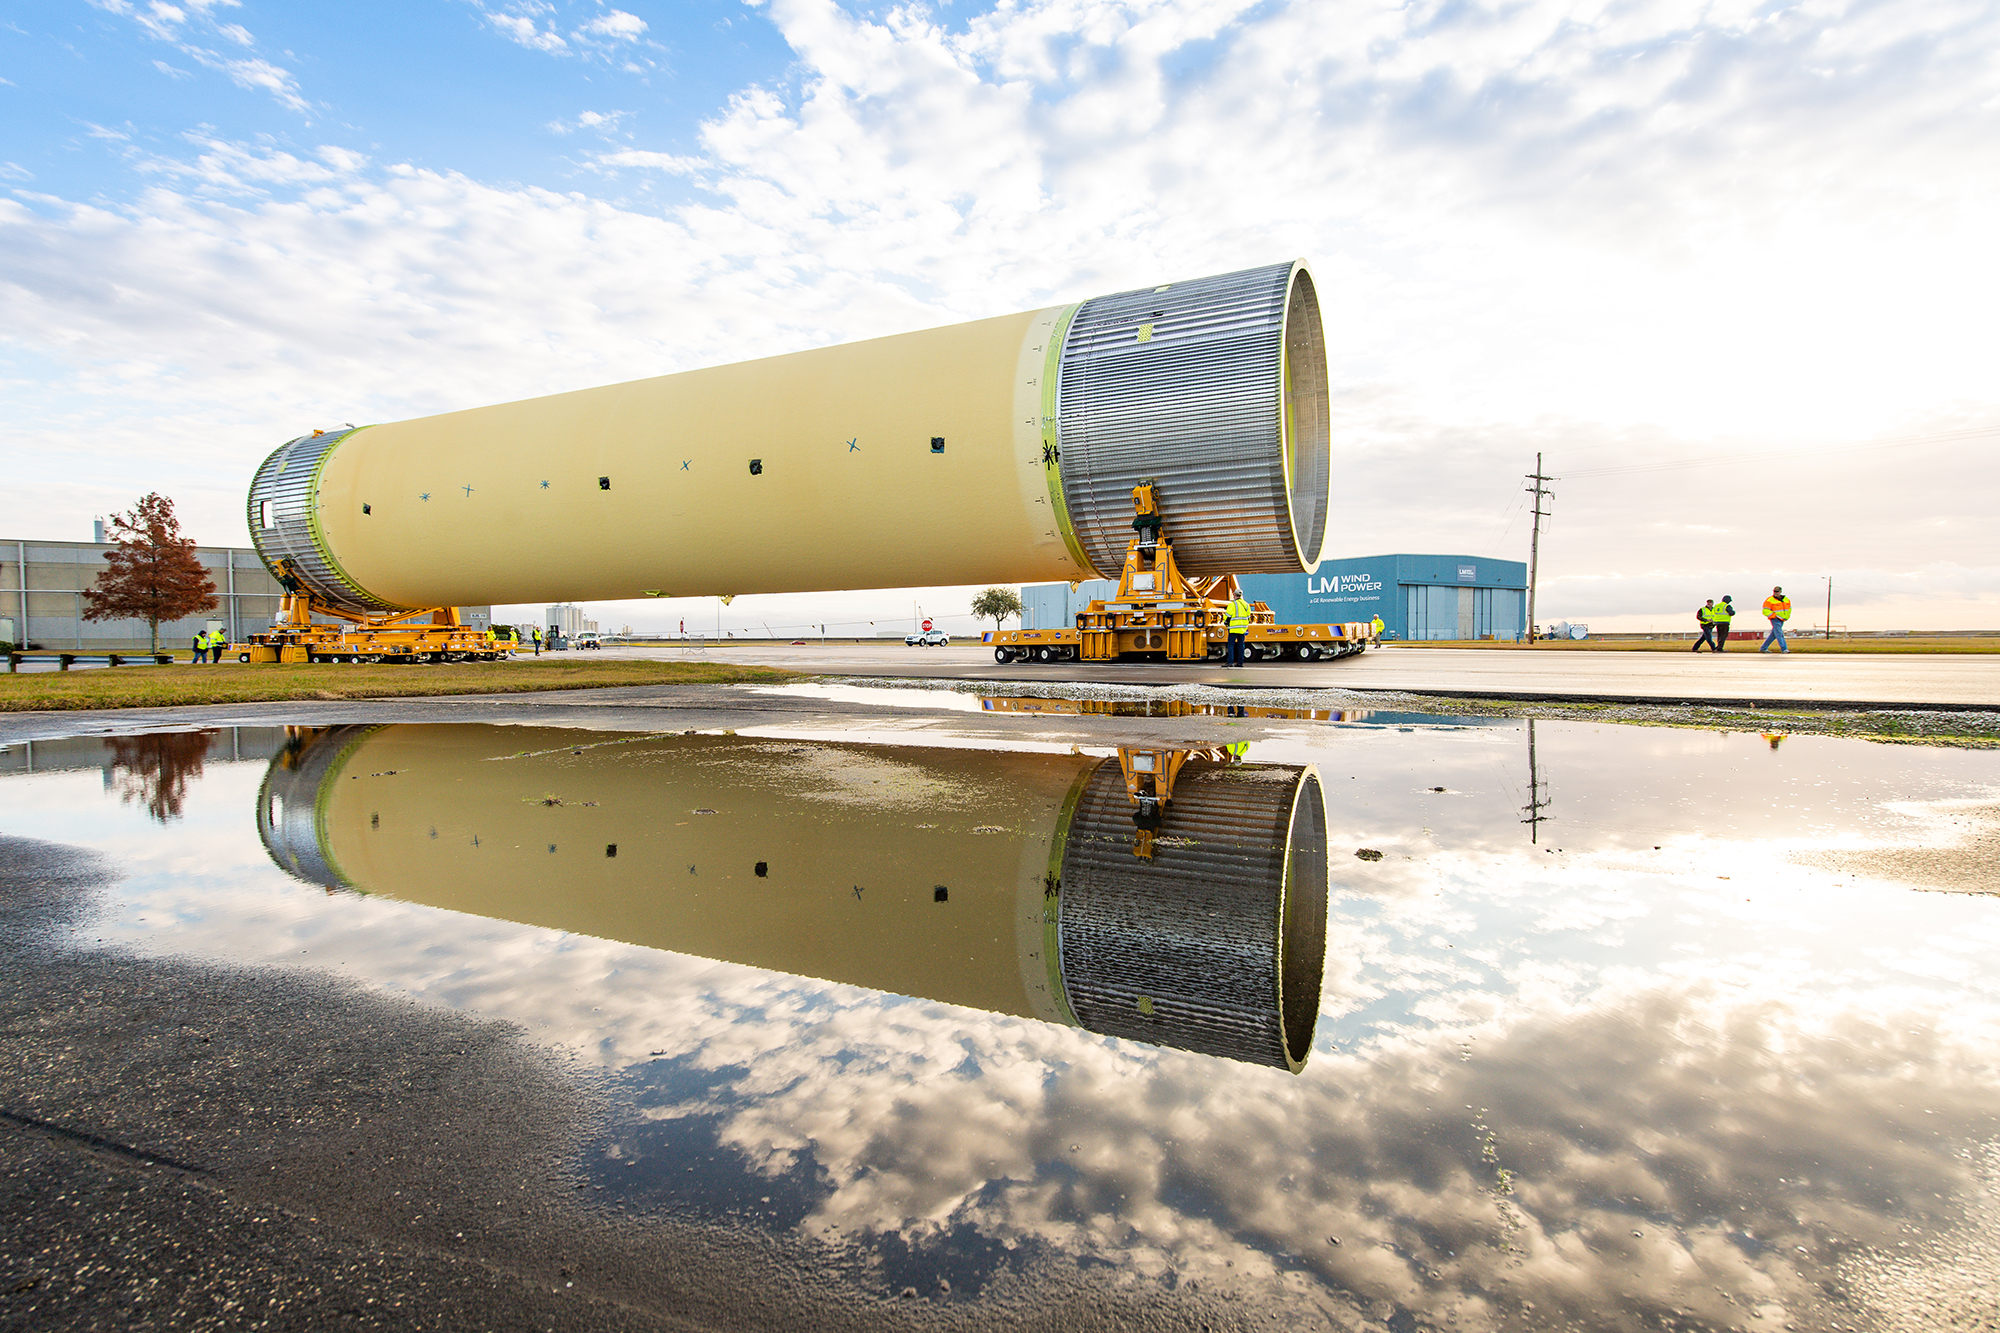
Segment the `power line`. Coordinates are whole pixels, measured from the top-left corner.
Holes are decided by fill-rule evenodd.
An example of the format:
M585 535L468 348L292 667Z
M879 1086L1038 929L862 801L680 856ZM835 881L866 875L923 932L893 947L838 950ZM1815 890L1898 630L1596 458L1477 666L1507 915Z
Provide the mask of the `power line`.
M1562 475L1565 480L1590 479L1732 464L1824 457L1896 448L1903 448L2000 436L2000 427L1984 427L1858 444L1751 453L1712 455L1689 459L1657 461L1574 471Z

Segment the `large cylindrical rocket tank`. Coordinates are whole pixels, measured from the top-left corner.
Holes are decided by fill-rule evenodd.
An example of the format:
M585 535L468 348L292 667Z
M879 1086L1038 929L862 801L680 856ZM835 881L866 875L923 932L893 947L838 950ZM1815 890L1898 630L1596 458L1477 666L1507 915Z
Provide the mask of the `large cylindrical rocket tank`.
M1153 836L1139 839L1117 758L702 736L611 735L551 729L449 724L335 728L306 734L274 760L259 801L258 828L274 861L308 882L1046 1021L1286 1069L1303 1067L1316 1021L1324 956L1327 839L1320 783L1311 767L1189 760Z
M307 589L332 604L364 612L461 605L1070 579L1116 574L1131 530L1133 485L1153 478L1180 569L1191 574L1312 571L1329 524L1331 466L1325 340L1313 280L1303 261L1131 291L982 321L430 417L303 436L277 449L255 473L248 501L255 546L273 572L282 558Z

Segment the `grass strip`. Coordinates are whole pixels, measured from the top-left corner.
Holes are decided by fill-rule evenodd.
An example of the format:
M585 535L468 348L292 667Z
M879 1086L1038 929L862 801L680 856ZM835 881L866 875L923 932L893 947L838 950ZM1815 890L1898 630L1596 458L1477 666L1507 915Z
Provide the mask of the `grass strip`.
M539 662L341 665L319 664L126 667L0 675L0 711L63 711L307 700L398 698L511 693L650 685L758 683L798 679L798 673L773 668L720 662L611 661L595 662Z

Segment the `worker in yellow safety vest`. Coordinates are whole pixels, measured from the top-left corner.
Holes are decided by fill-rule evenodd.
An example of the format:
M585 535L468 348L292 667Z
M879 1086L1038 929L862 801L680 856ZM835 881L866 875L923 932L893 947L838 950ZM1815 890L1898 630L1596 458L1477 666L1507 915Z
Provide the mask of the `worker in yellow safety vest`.
M1732 596L1725 594L1710 612L1710 621L1713 628L1713 651L1718 652L1726 651L1726 642L1730 631L1729 626L1735 614Z
M1386 627L1385 623L1381 616L1377 614L1371 620L1371 636L1379 640Z
M1228 646L1227 651L1227 665L1234 667L1244 666L1245 640L1252 616L1252 609L1239 590L1227 607Z
M1705 645L1715 651L1714 637L1715 627L1714 622L1715 602L1711 597L1695 613L1701 631L1691 650L1698 653Z
M1765 652L1775 642L1780 652L1789 653L1789 648L1785 636L1785 625L1792 612L1792 603L1783 593L1782 587L1774 587L1771 596L1764 601L1762 610L1769 623L1770 628L1759 652Z

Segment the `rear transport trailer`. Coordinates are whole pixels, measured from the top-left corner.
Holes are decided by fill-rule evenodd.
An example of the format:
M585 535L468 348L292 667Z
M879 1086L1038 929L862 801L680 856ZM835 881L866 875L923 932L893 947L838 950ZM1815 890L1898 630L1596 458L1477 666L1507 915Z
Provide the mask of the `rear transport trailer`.
M1142 660L1192 663L1223 660L1227 650L1229 602L1241 591L1234 574L1199 580L1183 575L1175 562L1173 543L1163 534L1153 540L1143 534L1130 542L1117 593L1111 601L1092 601L1073 627L989 631L982 638L993 647L997 663ZM1280 626L1266 602L1252 602L1251 622L1245 636L1245 659L1310 661L1337 658L1364 651L1374 637L1371 622Z

